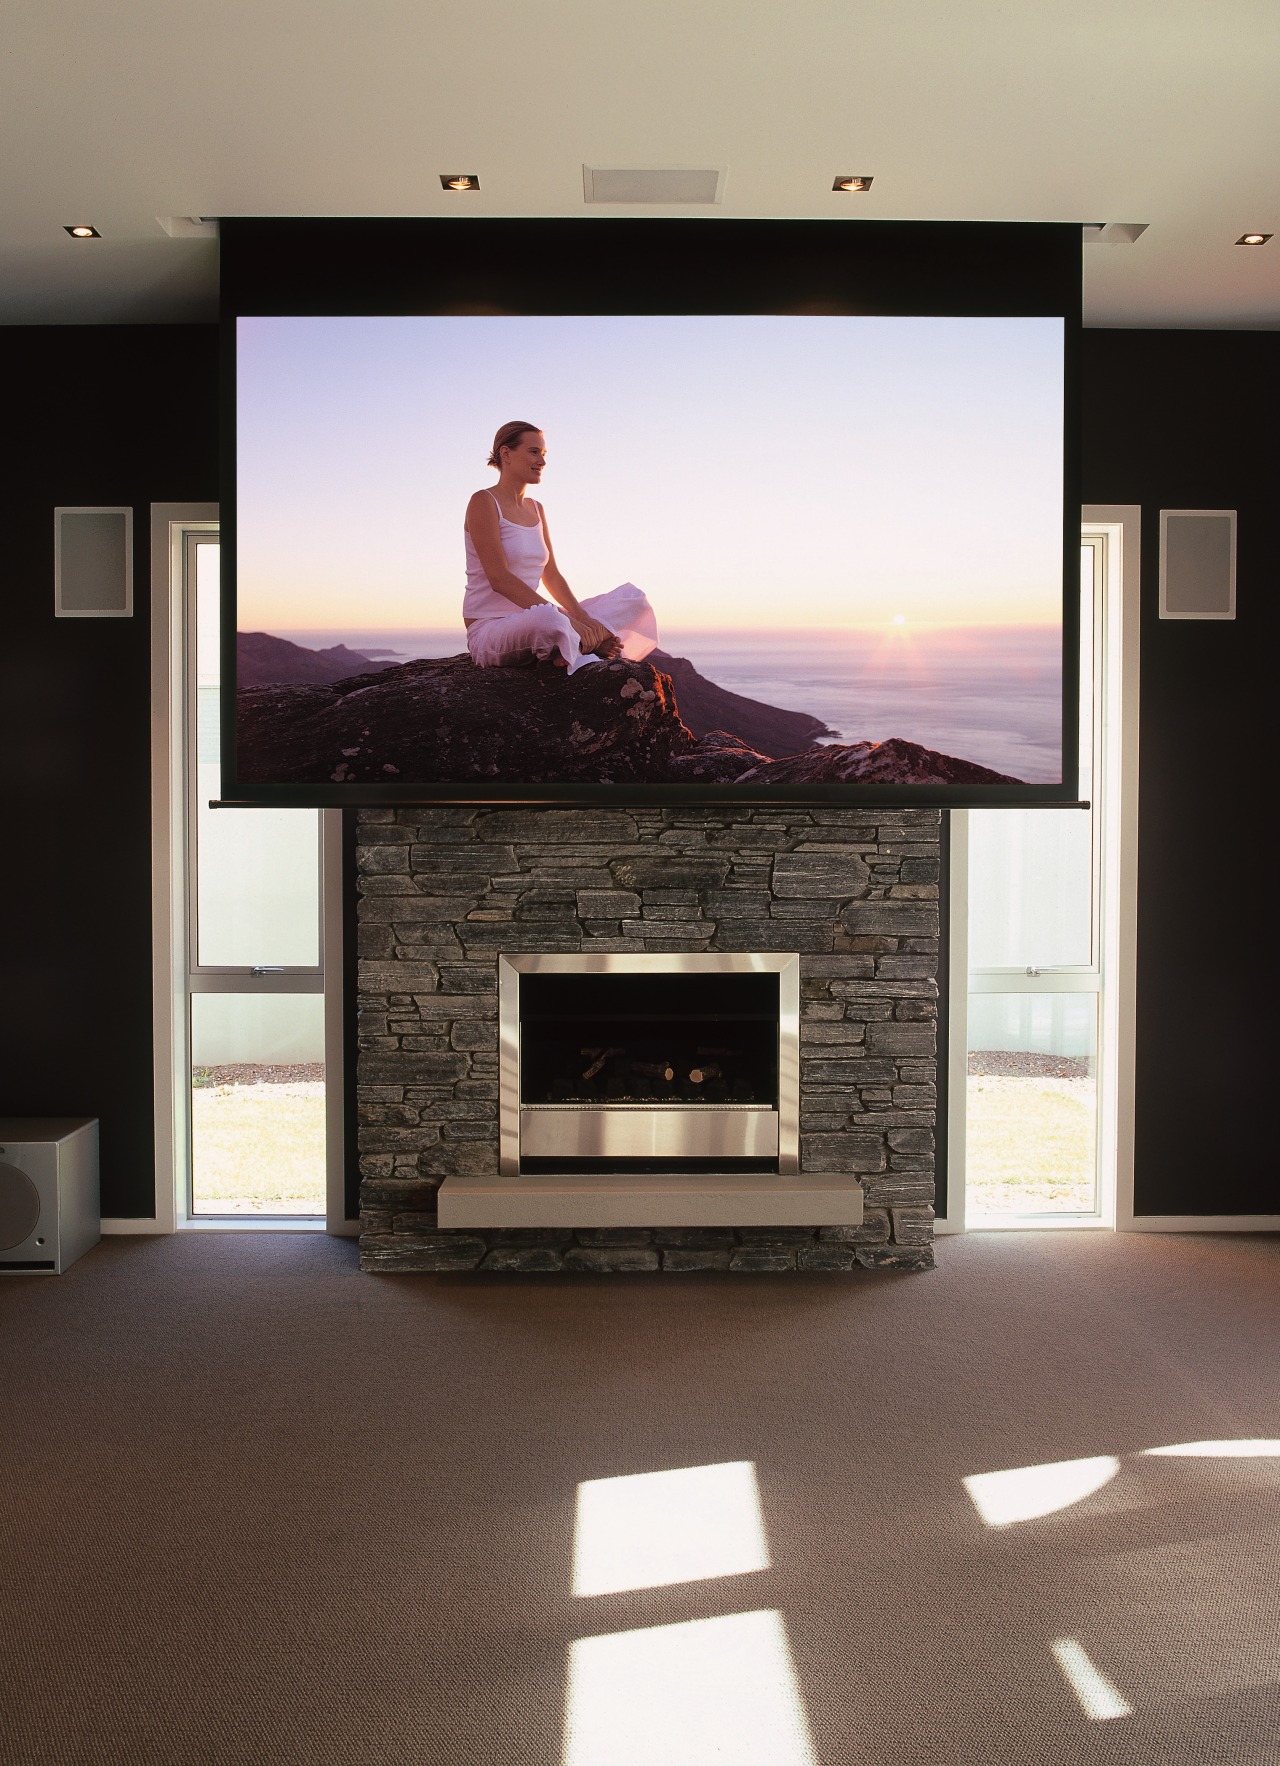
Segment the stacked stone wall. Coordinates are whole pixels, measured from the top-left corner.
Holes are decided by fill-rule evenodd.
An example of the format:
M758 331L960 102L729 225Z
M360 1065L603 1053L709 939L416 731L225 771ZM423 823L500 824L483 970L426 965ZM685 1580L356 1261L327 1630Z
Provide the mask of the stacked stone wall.
M359 811L359 1131L363 1268L386 1271L724 1270L757 1271L931 1266L935 1132L940 815L937 811L610 809L423 807ZM855 1173L864 1191L865 1219L859 1227L440 1230L436 1192L451 1173L498 1174L497 955L531 952L797 951L801 960L801 1171Z

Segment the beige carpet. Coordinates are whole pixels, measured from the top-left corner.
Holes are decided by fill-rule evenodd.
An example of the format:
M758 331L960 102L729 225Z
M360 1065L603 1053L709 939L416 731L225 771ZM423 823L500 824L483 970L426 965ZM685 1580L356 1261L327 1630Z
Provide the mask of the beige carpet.
M1136 1237L1053 1233L942 1240L936 1273L784 1278L376 1278L356 1273L354 1244L307 1236L253 1235L107 1241L62 1278L0 1277L0 1575L0 1762L178 1766L209 1762L382 1766L593 1766L706 1759L735 1766L1033 1766L1264 1766L1280 1758L1280 1458L1151 1456L1160 1445L1280 1436L1280 1240L1255 1236ZM578 1482L745 1461L754 1465L770 1567L644 1590L575 1598L570 1585ZM635 1633L669 1625L683 1660L741 1632L712 1620L766 1613L799 1687L773 1743L755 1705L782 1697L748 1652L682 1688L702 1739L683 1748L643 1740L680 1716L677 1693L660 1675L596 1710L565 1744L566 1668L576 1640L616 1634L624 1668ZM1094 1493L1041 1516L989 1526L961 1480L974 1474L1110 1455L1119 1463ZM1119 1714L1090 1717L1053 1651L1079 1650Z

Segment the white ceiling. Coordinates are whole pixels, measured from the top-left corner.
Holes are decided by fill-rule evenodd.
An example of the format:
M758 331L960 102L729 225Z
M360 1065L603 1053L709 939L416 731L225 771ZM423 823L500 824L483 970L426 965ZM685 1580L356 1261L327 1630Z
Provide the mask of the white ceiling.
M466 0L449 8L410 0L5 0L5 57L0 79L0 323L185 320L215 316L216 245L166 236L157 215L379 215L594 216L638 211L583 207L582 166L725 166L724 200L713 210L640 210L763 218L985 219L1146 222L1149 229L1134 246L1089 245L1085 253L1085 319L1091 325L1275 328L1280 322L1280 237L1255 250L1232 244L1245 230L1280 231L1280 4L1275 0L862 0L575 0ZM869 195L835 195L831 180L848 171L875 175ZM478 172L479 195L445 194L439 172ZM78 244L61 230L86 220L103 238Z

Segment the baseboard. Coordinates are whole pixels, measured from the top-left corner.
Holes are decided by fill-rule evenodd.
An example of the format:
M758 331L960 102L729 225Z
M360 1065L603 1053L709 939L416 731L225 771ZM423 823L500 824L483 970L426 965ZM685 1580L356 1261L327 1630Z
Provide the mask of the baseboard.
M282 1218L224 1217L214 1219L179 1222L176 1231L298 1231L321 1232L328 1230L330 1236L358 1237L361 1232L359 1220L346 1221L335 1227L326 1228L323 1220ZM167 1234L172 1230L154 1218L115 1217L102 1219L100 1224L102 1236L147 1235Z
M1138 1216L1119 1225L1120 1231L1193 1233L1204 1232L1280 1232L1280 1214L1258 1215L1173 1216Z
M324 1233L326 1228L323 1218L294 1217L225 1216L190 1219L179 1222L177 1232L182 1233L221 1233L252 1232Z

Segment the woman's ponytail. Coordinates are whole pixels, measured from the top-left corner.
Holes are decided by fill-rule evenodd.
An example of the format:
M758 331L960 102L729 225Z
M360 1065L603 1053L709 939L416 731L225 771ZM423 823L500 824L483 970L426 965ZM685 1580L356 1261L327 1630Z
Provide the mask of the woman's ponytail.
M495 436L492 449L486 463L490 468L501 469L500 451L504 446L512 448L524 433L539 433L538 426L527 422L513 421L501 426Z

